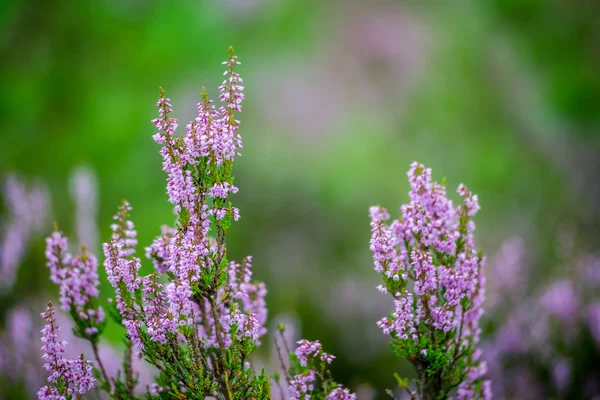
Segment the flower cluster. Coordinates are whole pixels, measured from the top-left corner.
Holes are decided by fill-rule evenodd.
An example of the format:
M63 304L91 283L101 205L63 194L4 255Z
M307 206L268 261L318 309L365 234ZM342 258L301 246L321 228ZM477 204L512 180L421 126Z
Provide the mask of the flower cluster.
M61 232L55 231L47 239L46 253L47 265L50 270L50 276L52 281L59 286L61 307L65 311L71 312L76 320L81 331L79 333L84 337L94 338L104 326L104 313L102 307L96 304L99 293L99 282L96 257L84 246L82 246L82 254L74 257L67 250L68 245L67 238L63 236Z
M335 359L335 356L325 352L322 347L320 341L310 341L303 339L297 342L297 347L294 353L290 353L290 362L289 369L282 365L286 372L288 380L288 385L291 395L291 400L307 400L311 399L332 400L355 400L356 396L347 389L336 383L332 378L327 366ZM281 338L287 349L287 344L284 334L285 327L281 326L280 329Z
M431 393L446 398L456 386L456 399L490 398L489 383L482 380L487 368L480 358L480 352L475 347L479 341L480 331L479 325L484 297L485 281L482 270L485 259L476 251L473 234L475 226L471 218L479 210L478 199L462 183L456 192L463 198L463 203L456 208L447 197L445 186L432 181L431 170L418 163L413 163L408 173L410 203L401 207L402 216L388 224L390 216L385 208L378 206L370 207L372 237L369 244L374 256L374 269L381 275L383 282L377 289L394 297L395 312L377 322L385 334L393 336L392 345L397 354L409 360L414 364L418 374L417 398L430 398Z
M94 386L94 378L92 372L92 366L90 361L84 360L82 355L80 359L71 360L63 357L65 350L66 341L58 341L58 334L59 328L56 324L52 304L49 304L45 313L40 314L47 322L42 332L44 368L51 374L47 381L52 384L41 388L38 394L39 400L60 400L74 396L78 396L87 392Z
M329 364L335 359L335 356L324 352L320 343L318 340L313 342L303 339L297 342L298 346L295 352L302 366L306 366L309 358L316 358Z

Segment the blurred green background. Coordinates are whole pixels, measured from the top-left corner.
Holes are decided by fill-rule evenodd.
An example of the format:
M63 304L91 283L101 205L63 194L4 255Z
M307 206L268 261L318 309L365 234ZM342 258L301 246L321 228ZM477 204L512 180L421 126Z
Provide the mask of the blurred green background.
M267 282L270 317L296 317L303 337L322 340L327 351L337 355L333 375L355 388L365 381L380 391L395 384L389 370L407 371L406 365L394 358L375 323L392 305L374 289L378 276L373 272L369 250L368 206L379 203L395 211L408 198L405 174L413 159L432 167L435 179L446 177L450 193L462 181L479 196L482 210L477 218L479 244L486 254L493 254L507 237L518 234L526 239L529 257L536 261L533 279L542 283L561 271L552 271L557 233L566 229L574 234L581 249L599 248L600 151L600 4L594 1L538 0L377 1L263 0L160 1L124 0L62 0L28 1L2 0L0 6L0 176L12 172L45 180L51 188L53 217L68 234L74 231L73 203L68 193L68 177L75 166L86 165L96 171L99 183L99 222L103 241L109 237L110 219L122 197L131 202L141 247L149 244L162 224L171 224L174 218L167 200L158 146L151 140L159 85L171 98L181 129L194 115L203 85L214 99L221 80L221 65L230 44L236 48L247 90L241 129L245 147L234 172L241 192L233 198L243 217L231 231L229 249L234 259L253 254L255 277ZM16 302L26 297L56 298L43 262L43 240L33 246L9 300Z

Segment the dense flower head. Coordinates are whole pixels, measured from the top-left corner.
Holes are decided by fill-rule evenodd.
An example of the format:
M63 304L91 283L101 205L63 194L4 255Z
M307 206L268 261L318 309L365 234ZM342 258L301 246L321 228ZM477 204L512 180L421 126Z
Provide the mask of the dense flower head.
M169 265L171 242L173 238L177 235L177 230L164 225L161 228L161 235L154 239L154 240L150 246L146 247L145 251L146 257L152 261L157 272L164 273L169 270Z
M97 269L97 259L86 247L82 245L82 254L74 257L67 251L68 242L61 232L55 231L46 240L46 257L51 279L59 288L61 307L64 311L75 311L81 319L86 321L86 334L92 335L98 332L98 326L104 322L104 313L101 307L95 304L99 294L99 279Z
M256 316L251 313L246 314L238 311L229 316L229 324L231 325L235 324L237 327L237 332L239 336L243 338L246 337L253 341L257 341L259 337L259 330L261 326Z
M137 275L140 267L140 261L138 258L128 259L123 257L123 246L121 242L114 240L108 243L104 243L103 247L105 259L104 265L107 272L108 279L113 287L118 288L120 283L123 283L128 291L132 292L139 288L141 283L141 278Z
M395 280L406 279L405 272L402 266L401 259L395 247L398 243L397 238L395 238L390 230L385 227L384 221L389 220L389 215L386 209L378 206L370 208L370 212L372 220L371 225L372 239L371 237L370 248L374 255L375 270L380 273L385 273L387 277L391 277Z
M228 269L229 287L233 298L239 301L241 311L246 314L250 313L256 321L257 326L256 330L257 338L263 336L267 331L266 327L267 317L267 307L265 299L267 292L265 284L261 282L251 282L252 273L251 269L252 265L252 256L247 256L240 265L235 262L231 262Z
M40 400L60 399L64 399L66 395L79 395L84 394L90 390L94 385L95 380L92 373L92 367L91 362L83 359L65 359L63 356L67 342L58 340L58 333L60 328L57 326L54 316L54 311L51 304L49 304L46 311L40 315L45 319L47 323L42 331L43 353L43 358L45 362L44 367L51 374L47 381L51 384L44 387L37 393Z
M111 225L111 230L113 231L112 238L120 247L120 257L128 257L135 254L135 248L137 245L137 232L134 227L134 223L129 219L132 208L127 201L124 201L119 208L118 213L112 219L116 222Z
M335 382L328 367L336 357L324 351L321 344L318 340L312 341L303 339L296 342L297 346L294 353L296 358L291 359L290 368L288 372L288 382L292 400L319 399L333 399L352 400L356 399L356 395ZM284 336L285 328L279 328L284 343L287 348L287 343Z
M314 341L310 341L303 339L297 342L298 346L295 351L295 353L299 360L302 366L306 366L309 359L312 358L317 358L330 364L336 357L332 355L323 351L321 343L318 340Z
M178 323L171 313L167 312L168 306L168 300L166 294L163 290L163 285L158 282L158 278L155 273L144 278L143 284L144 302L144 308L147 328L147 332L151 339L159 343L166 343L167 339L167 334L173 334L177 332Z
M121 290L120 284L129 292L133 293L141 287L142 280L139 275L139 271L141 267L141 262L139 258L133 256L136 250L137 240L136 238L137 234L133 222L129 219L132 208L127 201L123 201L117 213L113 218L115 222L110 226L113 232L111 241L103 244L103 250L105 258L104 264L109 282L119 291Z
M290 391L292 396L290 400L307 400L311 399L310 393L314 388L314 383L316 379L316 375L314 370L310 370L305 373L296 375L289 383Z
M193 308L191 298L192 292L188 282L175 280L166 287L166 291L169 304L169 312L180 326L192 324L193 314L192 316Z
M351 393L348 389L344 388L340 385L335 389L326 397L326 400L356 400L357 398L356 394Z
M231 193L236 193L238 192L238 188L229 184L228 182L223 182L225 183L217 183L210 189L209 194L212 197L227 198L228 194Z
M401 206L401 217L388 224L390 216L387 210L380 206L371 207L369 211L371 219L371 238L370 247L373 253L374 269L382 276L383 284L378 287L379 292L388 293L394 297L395 311L377 323L384 333L392 336L404 355L416 363L433 363L431 356L452 359L452 354L442 355L450 349L466 347L469 343L478 344L480 329L478 325L482 312L485 282L482 271L484 260L476 251L473 233L476 225L469 219L479 211L478 199L462 183L457 191L464 201L457 208L446 196L445 185L432 181L432 170L414 162L408 172L410 203ZM482 386L479 382L486 370L481 362L471 354L466 357L467 361L459 392L459 398L469 391L480 391ZM437 348L426 339L435 332L452 333L453 340Z

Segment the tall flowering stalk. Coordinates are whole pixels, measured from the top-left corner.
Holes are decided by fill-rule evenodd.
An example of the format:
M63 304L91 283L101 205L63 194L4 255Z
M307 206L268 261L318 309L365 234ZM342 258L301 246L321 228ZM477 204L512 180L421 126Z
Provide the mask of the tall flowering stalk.
M50 400L60 400L68 398L79 398L94 386L94 379L92 373L92 367L90 361L84 360L83 356L79 359L72 360L63 358L66 342L58 340L58 333L60 328L56 324L53 307L50 302L45 312L40 315L48 322L42 331L44 368L51 374L47 381L51 384L42 387L38 393L39 399Z
M475 226L471 218L479 211L478 199L462 183L458 188L458 194L464 199L457 208L447 199L445 186L432 181L431 170L418 163L413 163L408 173L410 202L401 207L401 217L389 223L390 215L385 208L376 205L370 209L372 235L370 247L374 255L374 270L381 275L383 282L377 289L394 297L394 312L378 322L384 333L392 337L391 345L397 355L410 361L417 371L416 390L409 390L412 399L445 399L451 397L458 399L491 399L490 384L483 379L487 366L480 360L481 352L477 347L480 335L479 320L482 314L485 286L483 271L484 258L476 249L473 234ZM406 381L401 384L407 388Z
M96 258L84 247L81 256L74 257L67 252L67 239L58 231L48 238L47 257L52 279L60 288L61 307L69 312L75 321L77 334L90 342L95 353L100 385L113 399L135 399L141 391L149 399L202 399L208 397L231 399L270 399L270 382L264 372L252 369L251 356L264 334L267 314L265 285L252 280L252 260L249 256L240 263L228 260L226 238L228 229L241 215L228 199L238 191L232 175L233 163L242 146L236 114L240 112L243 95L242 79L236 71L239 63L231 48L223 82L219 88L222 105L217 108L203 90L197 118L190 122L182 136L176 136L177 121L172 115L172 105L162 89L158 103L159 117L152 121L159 131L152 138L162 146L163 168L167 175L167 194L177 214L176 227L162 227L161 234L144 252L153 263L157 271L147 276L140 275L141 261L136 255L137 233L130 218L131 206L124 200L113 220L111 240L103 245L104 265L110 283L116 291L110 315L125 328L126 346L122 370L114 377L108 376L97 353L97 343L104 326L104 313L95 305L99 293ZM136 352L159 371L155 383L145 388L137 388L136 374L132 367L132 357ZM51 385L40 391L40 399L48 399L57 391L62 394L63 383L50 379ZM80 385L78 396L89 387ZM74 393L68 392L66 398L73 398Z

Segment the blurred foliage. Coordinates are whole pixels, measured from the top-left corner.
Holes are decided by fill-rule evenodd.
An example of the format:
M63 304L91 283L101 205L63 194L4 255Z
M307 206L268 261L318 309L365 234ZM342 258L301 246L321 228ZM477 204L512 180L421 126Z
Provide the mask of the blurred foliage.
M369 382L379 389L395 386L394 377L380 372L396 370L405 376L410 370L394 358L377 328L369 329L385 312L374 315L358 312L344 323L332 316L327 305L341 296L339 281L352 276L360 287L373 288L378 277L371 272L367 206L379 203L395 211L407 198L406 169L415 158L433 169L435 178L447 177L449 189L464 181L480 198L482 209L478 221L479 243L486 253L493 253L503 239L516 233L527 238L533 258L539 260L538 278L553 273L543 268L552 257L557 233L565 227L581 234L581 247L598 247L598 193L591 190L599 170L600 82L600 6L592 1L503 0L442 2L375 2L243 0L182 2L138 1L56 1L32 2L8 0L0 3L0 87L4 88L0 101L0 171L42 177L52 188L54 217L68 234L73 228L73 205L67 193L68 174L81 163L95 168L100 184L99 222L103 239L109 238L109 220L123 196L132 204L141 246L149 244L161 225L175 220L167 202L158 148L150 138L159 85L172 99L181 129L192 116L203 84L214 97L220 77L220 64L230 43L236 47L248 91L241 131L246 146L235 173L241 190L234 200L243 217L231 230L233 258L254 254L256 275L268 284L271 317L283 313L299 315L303 337L321 339L327 351L339 356L333 371L342 383ZM324 85L313 98L298 92L297 73L332 67L326 81L336 81L346 68L348 55L367 58L352 41L345 52L342 44L371 10L414 21L430 40L416 43L413 38L374 36L372 44L423 46L416 75L391 75L404 84L398 89L384 73L396 67L384 58L349 76L352 84L366 81L381 98L373 103L362 91L335 97ZM46 279L41 241L33 246L11 296L57 296ZM285 105L311 104L316 123L305 122L300 129L280 108ZM532 100L521 108L523 75ZM360 346L374 334L375 346ZM340 109L328 107L341 98ZM358 37L370 37L358 29Z

